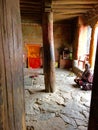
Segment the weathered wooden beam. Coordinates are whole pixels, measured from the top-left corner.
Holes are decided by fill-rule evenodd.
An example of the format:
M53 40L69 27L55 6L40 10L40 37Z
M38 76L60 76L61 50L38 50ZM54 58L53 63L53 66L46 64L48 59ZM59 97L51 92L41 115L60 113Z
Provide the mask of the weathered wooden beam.
M25 22L36 23L41 24L42 23L42 19L39 17L40 18L35 18L31 16L22 16L21 18L23 23L25 20Z
M53 9L54 14L55 13L59 13L59 12L67 14L68 12L68 14L73 13L85 13L89 10L87 9L70 9L72 10L68 9L60 9L62 10L58 9L59 10Z
M73 48L73 56L74 60L78 60L78 56L79 48L79 36L80 32L79 34L80 31L79 18L78 16L75 20L74 29L75 27L75 32L73 33L75 33L74 37L75 35L74 39Z
M43 42L44 58L44 74L45 84L45 88L46 92L54 92L55 90L55 64L54 51L54 47L53 32L53 13L51 12L45 12L43 15L43 26L42 24L43 30Z
M35 11L31 10L21 10L21 13L25 14L29 14L27 13L32 14L37 14L35 15L41 14L41 10L33 10Z
M84 16L86 20L86 22L92 26L94 26L94 23L95 25L98 20L97 17L98 19L98 5L96 5L95 8L92 9L86 13L85 14Z
M51 5L52 1L53 0L43 0L43 12L50 12L51 10L51 9L52 3Z
M27 5L21 4L20 5L21 10L23 8L25 8L36 9L43 8L39 5L35 6L36 5L31 5L25 4Z
M80 4L75 5L74 3L74 5L72 4L68 5L52 5L52 8L55 9L78 9L76 8L81 9L90 9L94 6L92 5L87 5L83 4L82 6L82 4L78 5Z
M94 65L95 53L94 55L95 47L94 39L95 33L95 27L93 27L92 30L91 38L90 45L90 49L89 58L89 62L91 66L92 69L94 69Z
M74 5L79 4L86 4L84 5L88 4L86 5L91 4L98 4L98 1L96 0L88 0L90 1L86 0L77 0L79 1L75 0L74 1L72 0L65 0L67 1L63 0L61 1L53 0L52 3L54 5L59 5L57 4L61 5L65 4L66 5L74 4L72 5L76 4Z
M21 37L22 39L21 30L21 23L19 9L19 1L17 0L16 1L10 0L1 0L0 3L0 27L1 25L0 34L0 77L0 130L25 130L25 121L24 102L24 97L23 78L23 73L22 54L22 42Z
M21 17L25 17L25 16L29 18L30 17L34 18L35 19L43 18L41 16L41 13L37 12L39 13L33 13L34 14L30 13L24 13L26 12L22 13L21 12ZM37 14L38 17L36 17L36 14Z
M41 5L41 2L33 1L24 1L20 0L20 4L24 4L37 5Z
M96 50L97 48L96 53L96 58L94 70L94 73L93 86L91 99L91 103L90 112L89 121L88 130L97 130L98 128L98 86L97 88L98 84L98 34L97 36L97 45Z
M84 14L78 13L76 14L70 14L58 15L54 15L54 21L61 20L65 20L70 18L79 17L77 16L82 16Z
M41 14L37 14L38 17L36 17L36 12L35 14L31 14L27 13L28 14L24 13L21 13L21 18L25 19L23 18L25 18L29 20L30 19L35 20L42 21L42 19Z

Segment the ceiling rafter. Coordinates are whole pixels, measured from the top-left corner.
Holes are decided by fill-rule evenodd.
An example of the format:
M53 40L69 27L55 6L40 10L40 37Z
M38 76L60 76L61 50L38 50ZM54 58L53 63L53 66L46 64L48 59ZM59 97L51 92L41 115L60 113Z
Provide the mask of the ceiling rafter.
M63 20L75 18L82 15L92 17L90 16L97 15L98 12L93 10L97 10L95 9L98 8L98 0L20 0L20 5L21 15L23 19L24 17L38 19L41 23L42 17L41 19L43 12L48 12L53 11L54 19L54 21L58 21Z
M61 0L56 1L58 0L53 0L52 3L52 5L58 5L56 4L62 5L64 4L67 5L73 4L71 5L82 4L86 5L93 4L98 4L98 1L96 0L65 0L59 1Z
M89 10L87 9L71 9L73 10L67 9L61 9L63 10L57 9L59 10L53 9L53 12L57 13L61 13L59 12L64 13L73 13L71 12L76 13L78 12L85 13Z
M58 9L56 10L61 9L61 10L64 9L92 9L92 6L91 5L87 6L89 5L68 5L70 6L66 5L61 5L57 6L52 6L52 9Z

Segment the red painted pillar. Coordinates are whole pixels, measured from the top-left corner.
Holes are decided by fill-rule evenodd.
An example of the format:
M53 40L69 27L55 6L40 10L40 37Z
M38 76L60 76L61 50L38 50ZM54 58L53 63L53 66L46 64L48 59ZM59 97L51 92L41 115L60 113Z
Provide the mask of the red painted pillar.
M43 44L44 60L44 74L45 84L45 88L46 92L54 92L55 90L55 62L54 51L54 47L53 32L53 13L51 12L45 12L43 15Z

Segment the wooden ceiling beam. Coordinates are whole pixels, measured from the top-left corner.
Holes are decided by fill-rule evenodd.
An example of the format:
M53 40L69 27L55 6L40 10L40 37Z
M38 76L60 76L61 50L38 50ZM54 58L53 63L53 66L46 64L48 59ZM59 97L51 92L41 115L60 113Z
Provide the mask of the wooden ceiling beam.
M31 11L33 12L29 11L21 11L21 14L29 14L34 15L34 14L38 16L39 13L41 16L41 12L39 11Z
M30 8L21 8L21 11L26 11L24 12L29 11L29 12L32 11L30 12L35 11L36 12L37 10L37 12L42 10L39 8L34 8L36 9Z
M79 5L83 4L85 5L88 4L86 5L91 4L98 4L98 0L73 0L75 1L71 0L65 0L59 1L53 0L52 3L52 5L64 5L62 4L68 5L73 4L71 5L81 4Z
M82 4L84 5L53 5L52 8L55 9L66 9L64 8L69 9L75 9L79 8L83 9L81 8L86 9L90 9L94 6L92 5L86 5Z
M98 17L98 6L95 7L97 8L92 9L85 14L86 19L90 20L89 21L93 19Z
M36 22L41 23L42 21L40 17L36 18L35 18L31 16L22 16L21 18L23 22L25 20L29 22L31 21L32 22ZM28 21L28 19L29 19L29 20Z
M76 13L74 14L55 14L54 17L58 17L59 18L69 16L78 16L83 14L81 13Z
M29 1L22 1L20 0L20 4L28 4L32 5L30 4L37 5L41 5L43 3L39 2Z
M79 16L83 15L87 16L86 15L91 18L93 17L91 16L98 14L98 11L95 9L98 8L98 0L20 0L20 4L21 16L24 17L29 18L31 17L33 19L38 19L36 18L37 16L39 20L40 18L41 20L42 13L45 12L50 12L52 10L54 14L54 20L57 21L69 19Z
M20 8L35 8L33 9L38 8L43 8L39 5L36 6L34 5L22 4L20 4Z
M63 16L57 16L59 17L55 16L54 15L54 19L53 17L55 23L55 21L65 20L70 18L74 18L80 16L82 16L82 14L74 14L72 15L66 15L62 17Z
M41 17L39 14L37 18L35 15L27 14L22 14L21 17L31 17L35 19L40 19Z
M70 14L81 13L85 13L89 10L86 10L82 9L84 10L78 9L80 10L53 10L53 13L62 14Z

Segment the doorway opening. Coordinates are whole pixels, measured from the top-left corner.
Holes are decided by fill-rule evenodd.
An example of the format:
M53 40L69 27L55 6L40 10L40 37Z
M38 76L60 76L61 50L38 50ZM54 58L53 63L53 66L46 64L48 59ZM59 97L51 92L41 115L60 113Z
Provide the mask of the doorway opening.
M24 77L25 97L25 104L26 122L27 130L31 129L40 130L38 129L42 130L47 128L47 130L54 129L58 130L61 129L61 130L68 129L76 129L78 130L87 129L88 125L89 111L90 107L91 91L81 91L80 88L76 88L74 85L74 79L76 75L73 73L71 69L64 69L56 68L56 81L57 91L54 93L45 93L44 77L43 68L36 68L28 67L30 68L25 67L24 70ZM85 46L87 46L87 55L88 53L88 46L86 43ZM88 27L88 31L90 28L91 27ZM89 44L90 46L90 42L89 40Z

